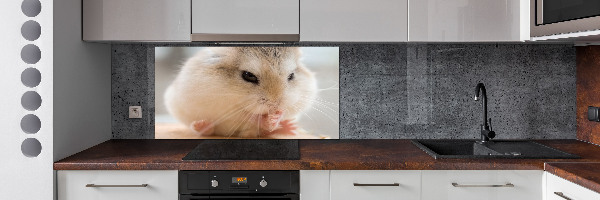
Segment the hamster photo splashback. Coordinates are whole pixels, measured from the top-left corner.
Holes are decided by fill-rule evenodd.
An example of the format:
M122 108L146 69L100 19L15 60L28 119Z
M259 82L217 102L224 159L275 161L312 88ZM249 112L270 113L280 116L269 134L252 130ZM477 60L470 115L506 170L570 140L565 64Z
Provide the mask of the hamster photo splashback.
M339 47L285 47L273 46L259 47L255 46L233 47L155 47L155 139L339 139Z

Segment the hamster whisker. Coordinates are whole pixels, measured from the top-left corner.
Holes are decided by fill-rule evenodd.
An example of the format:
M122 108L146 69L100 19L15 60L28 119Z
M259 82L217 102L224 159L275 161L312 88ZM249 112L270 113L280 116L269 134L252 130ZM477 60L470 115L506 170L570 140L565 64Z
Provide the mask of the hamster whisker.
M333 102L327 101L323 99L315 98L317 99L313 99L314 102L320 102L324 104L333 106L338 107L339 107L339 103L335 103Z
M338 109L334 109L330 107L319 102L313 102L316 103L312 105L317 106L319 106L330 111L335 113L335 114L339 113L339 110Z
M316 99L304 96L299 97L304 99L312 105L308 106L320 112L324 115L331 119L333 117L330 117L327 113L333 112L331 114L335 115L339 114L339 104L335 104L327 101ZM310 118L312 121L312 119L307 113L309 112L304 112L306 116ZM317 106L325 109L326 110L321 110L321 109L314 107ZM323 112L326 111L328 112Z
M227 137L231 137L232 135L234 133L236 133L236 129L237 131L240 127L243 128L245 127L240 126L244 124L245 124L251 120L253 119L254 114L249 112L245 114L241 121L239 121L237 125L232 126L232 128L234 128L230 135ZM249 103L247 106L242 109L243 110L247 109L248 108L256 106L259 103Z
M328 88L326 89L318 89L318 91L322 91L335 90L339 90L339 88Z
M322 111L314 107L311 107L311 108L316 110L320 112L335 123L339 125L339 118L338 120L334 119L329 115Z
M237 107L237 105L244 103L246 102L242 102L238 104L232 107L234 108L226 112L220 117L213 122L214 125L218 125L219 124L223 121L228 119L228 118L241 112L244 112L242 111L250 106L248 105L247 105L243 107Z
M301 110L298 106L292 105L291 106L295 108L297 108L293 111L299 112L303 114L309 118L310 120L314 122L314 121L306 112L306 111Z
M321 99L317 98L313 98L300 96L300 98L302 98L309 101L314 102L319 102L327 105L338 106L339 106L339 103L335 103L331 102Z
M225 136L229 139L230 138L237 133L239 133L239 130L237 129L238 127L238 125L233 125L224 133L228 135ZM238 123L238 124L242 124L240 123L242 122Z
M334 81L332 81L334 84L332 86L320 89L317 89L317 91L321 91L334 90L339 90L339 83Z
M325 100L319 97L312 97L300 95L300 97L301 97L308 100L315 101L324 102L322 103L330 104L335 106L339 106L339 103L335 103L328 101Z
M339 104L329 104L321 101L313 100L315 101L311 101L311 102L333 110L339 110Z
M232 126L229 130L228 132L232 133L228 135L228 139L229 138L238 131L241 125L247 122L251 119L252 115L252 113L249 113L249 112L245 114L241 121L238 122L237 125ZM252 104L247 104L249 105L245 107L247 108L255 105L256 103Z
M306 100L310 103L312 103L312 105L317 105L328 109L329 110L333 111L337 113L339 109L339 104L335 105L336 104L332 104L332 105L324 103L320 101L312 100L308 99L310 100Z

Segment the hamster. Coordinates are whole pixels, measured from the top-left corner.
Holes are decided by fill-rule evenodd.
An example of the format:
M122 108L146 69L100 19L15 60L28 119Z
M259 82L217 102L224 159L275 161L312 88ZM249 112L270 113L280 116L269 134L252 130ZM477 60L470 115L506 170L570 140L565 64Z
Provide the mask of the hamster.
M168 88L164 96L167 109L173 116L199 134L205 136L246 137L267 137L273 134L295 134L297 127L294 121L304 110L309 109L317 94L317 81L313 72L306 68L300 60L302 51L297 47L206 47L186 61L175 79Z

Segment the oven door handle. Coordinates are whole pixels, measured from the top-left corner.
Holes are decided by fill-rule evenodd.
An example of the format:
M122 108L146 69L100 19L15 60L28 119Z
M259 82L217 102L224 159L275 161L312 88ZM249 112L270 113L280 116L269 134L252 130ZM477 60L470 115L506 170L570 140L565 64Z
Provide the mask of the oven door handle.
M210 196L210 199L283 199L288 198L291 200L295 200L294 198L286 196L253 196L247 195L249 196Z
M237 196L220 196L212 195L204 196L184 195L180 195L180 200L194 200L215 199L228 199L232 200L243 199L276 199L295 200L299 200L299 198L297 194L278 195L270 196L256 195L258 196L252 196L252 194L243 194L245 195Z

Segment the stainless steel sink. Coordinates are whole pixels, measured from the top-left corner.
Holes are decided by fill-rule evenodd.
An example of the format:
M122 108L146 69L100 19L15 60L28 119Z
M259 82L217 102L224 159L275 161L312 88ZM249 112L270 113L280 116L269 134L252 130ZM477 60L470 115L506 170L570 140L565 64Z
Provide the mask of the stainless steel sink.
M421 149L436 159L442 158L505 158L528 159L573 159L580 158L579 156L561 151L532 141L507 141L503 140L480 143L475 140L412 140L413 143Z

